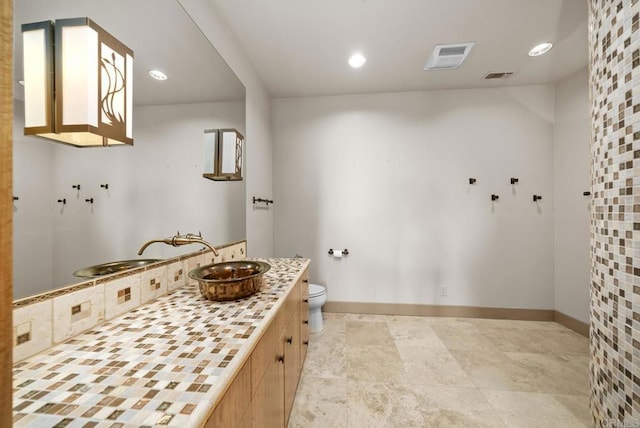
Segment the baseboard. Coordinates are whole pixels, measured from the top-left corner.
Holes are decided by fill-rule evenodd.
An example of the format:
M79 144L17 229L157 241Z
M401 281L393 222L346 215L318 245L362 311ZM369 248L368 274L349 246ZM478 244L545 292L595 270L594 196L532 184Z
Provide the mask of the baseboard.
M496 319L525 320L532 321L554 321L556 312L552 310L528 309L502 308L434 305L410 304L369 303L355 302L333 302L329 301L323 306L323 310L327 312L371 314L394 315L430 316L445 317L479 318Z
M576 319L560 312L554 310L554 321L582 335L589 338L589 324Z
M552 310L480 307L408 304L369 303L357 302L337 302L327 301L323 307L325 312L390 315L423 316L475 318L540 321L554 321L584 336L589 337L589 325L560 312Z

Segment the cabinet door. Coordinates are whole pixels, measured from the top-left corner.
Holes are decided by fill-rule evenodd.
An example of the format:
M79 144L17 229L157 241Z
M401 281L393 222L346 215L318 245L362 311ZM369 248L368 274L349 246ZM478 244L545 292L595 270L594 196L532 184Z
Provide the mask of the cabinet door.
M252 409L252 424L254 428L275 427L285 427L284 390L284 362L283 347L278 336L278 345L274 350L263 377L257 387L251 403Z
M284 351L281 344L276 349L275 357L265 375L265 382L267 410L267 424L260 426L275 427L285 427L285 414L284 391L285 369Z
M254 349L251 355L251 369L252 395L255 395L256 389L263 378L267 370L275 358L277 353L282 354L282 346L281 339L284 327L283 318L283 313L280 311L275 317L266 331Z
M301 292L300 317L300 332L301 348L300 371L301 371L305 361L310 338L309 319L309 283L307 270L305 271L302 277Z
M237 427L240 423L249 407L251 394L251 365L248 360L232 382L206 423L205 427Z
M252 408L252 404L250 404L237 428L253 428L253 419L252 417L253 413Z
M284 380L284 393L285 415L285 421L288 422L296 391L299 378L301 363L301 356L300 352L301 348L300 333L300 312L299 303L295 308L285 331L284 340L285 369Z

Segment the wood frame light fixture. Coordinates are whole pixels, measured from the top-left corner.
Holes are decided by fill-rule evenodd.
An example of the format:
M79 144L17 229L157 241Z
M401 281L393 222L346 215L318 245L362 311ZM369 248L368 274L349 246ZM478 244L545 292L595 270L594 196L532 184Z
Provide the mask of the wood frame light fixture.
M24 58L25 114L25 135L34 135L79 147L121 145L132 145L132 97L133 51L88 18L74 18L23 24L22 30Z

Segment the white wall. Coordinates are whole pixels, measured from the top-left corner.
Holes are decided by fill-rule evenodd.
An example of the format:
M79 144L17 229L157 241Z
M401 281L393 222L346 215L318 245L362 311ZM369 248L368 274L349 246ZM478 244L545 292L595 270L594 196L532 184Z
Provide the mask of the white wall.
M554 304L553 279L553 144L554 86L534 86L530 87L400 93L273 100L275 219L275 256L291 256L297 253L312 258L311 280L327 286L329 301L404 303L552 309ZM339 260L327 256L327 250L349 248L350 256ZM497 193L501 199L492 205L490 194ZM512 187L509 177L519 177L520 183ZM533 193L544 196L537 204L532 201ZM478 178L474 186L468 185L468 177ZM440 296L444 286L448 296Z
M273 194L271 121L270 98L258 74L228 27L209 0L178 0L183 7L245 86L246 90L246 195L247 199L246 226L248 245L248 255L254 257L264 257L273 255L274 239L273 225L274 217L272 208L252 204L252 196L271 199Z
M50 285L53 275L53 220L55 212L53 181L54 169L53 161L54 145L44 140L24 136L24 103L14 99L13 170L13 181L14 195L20 199L13 203L13 260L14 296L32 295L42 291L45 283Z
M555 306L556 310L586 323L589 319L590 260L589 241L590 197L583 196L583 192L590 190L589 111L588 71L586 68L556 83L554 142L554 186L555 190L554 209L555 235Z

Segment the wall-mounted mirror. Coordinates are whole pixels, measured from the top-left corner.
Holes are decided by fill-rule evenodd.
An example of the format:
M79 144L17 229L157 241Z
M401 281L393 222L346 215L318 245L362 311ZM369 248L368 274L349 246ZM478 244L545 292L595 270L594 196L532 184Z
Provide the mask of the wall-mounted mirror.
M245 134L245 88L176 0L113 0L109 2L78 0L31 0L14 2L15 109L14 126L14 193L19 199L14 202L14 298L20 298L81 281L71 275L75 270L100 263L136 258L140 245L150 239L163 238L177 233L200 232L207 241L217 244L245 239L245 181L213 182L202 177L202 134L205 129L234 128ZM18 83L22 78L22 42L20 26L24 23L88 16L134 51L133 123L134 145L125 147L75 148L24 135L24 88ZM197 250L197 246L174 247L156 244L145 251L144 258L166 258ZM153 80L148 74L154 68L163 71L169 78L164 81Z

